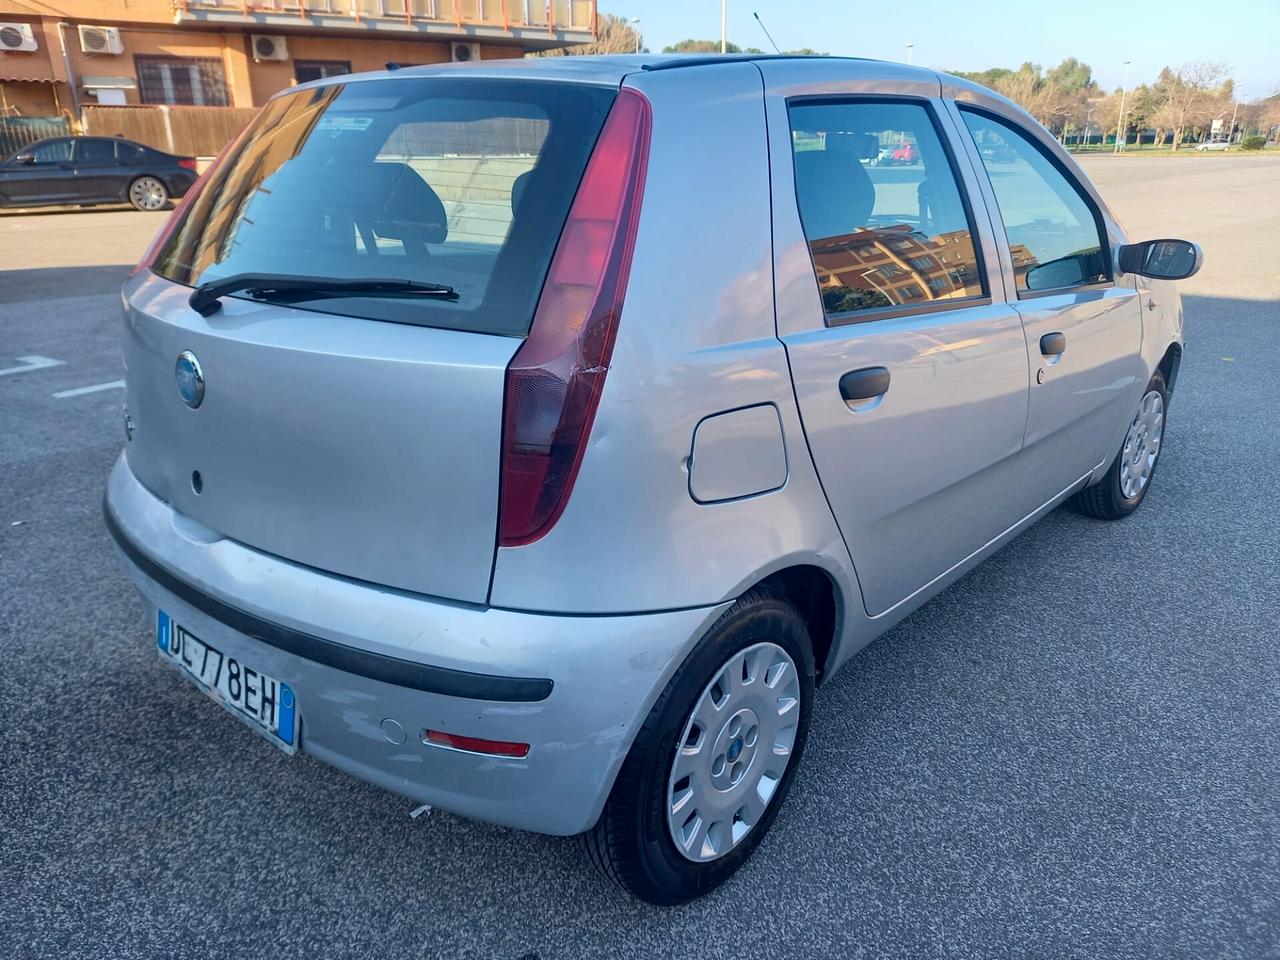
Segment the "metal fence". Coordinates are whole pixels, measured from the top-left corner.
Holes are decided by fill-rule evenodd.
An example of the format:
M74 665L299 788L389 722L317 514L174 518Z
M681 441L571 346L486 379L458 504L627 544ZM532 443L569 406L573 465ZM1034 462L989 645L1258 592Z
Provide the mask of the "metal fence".
M73 131L70 121L65 117L0 117L0 157L7 157L27 146L43 138L70 135Z

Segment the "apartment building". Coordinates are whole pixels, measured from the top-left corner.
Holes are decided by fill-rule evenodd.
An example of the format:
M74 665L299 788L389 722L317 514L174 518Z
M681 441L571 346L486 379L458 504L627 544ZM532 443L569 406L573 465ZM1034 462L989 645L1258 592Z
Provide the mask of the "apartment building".
M255 107L286 86L322 77L382 68L389 62L407 65L525 55L528 51L550 49L593 40L596 12L594 0L0 0L0 116L80 115L82 106L142 104Z

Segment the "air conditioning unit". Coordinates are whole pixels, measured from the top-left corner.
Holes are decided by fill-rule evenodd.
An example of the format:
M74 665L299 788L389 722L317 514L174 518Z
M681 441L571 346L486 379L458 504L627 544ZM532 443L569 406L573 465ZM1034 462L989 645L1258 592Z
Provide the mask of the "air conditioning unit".
M81 50L87 54L120 55L124 52L119 29L115 27L78 25L78 31Z
M480 60L480 53L479 44L470 42L456 42L451 42L451 57L453 62L462 63Z
M0 49L7 52L20 51L27 52L36 51L38 47L34 34L30 25L25 23L0 23Z
M252 53L254 61L284 61L289 59L285 37L277 35L250 35Z

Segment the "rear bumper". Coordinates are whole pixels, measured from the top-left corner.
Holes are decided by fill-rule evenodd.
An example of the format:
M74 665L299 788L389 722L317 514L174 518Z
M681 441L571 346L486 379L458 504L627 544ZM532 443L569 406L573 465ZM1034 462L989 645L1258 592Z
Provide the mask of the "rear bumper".
M122 454L110 476L104 510L127 569L154 616L156 607L219 649L291 685L299 701L301 750L371 783L458 814L534 831L567 835L589 828L597 818L635 732L676 667L723 606L662 613L613 616L556 616L449 603L329 575L252 550L193 523L141 487ZM428 727L466 736L531 743L529 755L519 760L479 755L422 743L421 732ZM397 724L406 736L397 744L383 732Z

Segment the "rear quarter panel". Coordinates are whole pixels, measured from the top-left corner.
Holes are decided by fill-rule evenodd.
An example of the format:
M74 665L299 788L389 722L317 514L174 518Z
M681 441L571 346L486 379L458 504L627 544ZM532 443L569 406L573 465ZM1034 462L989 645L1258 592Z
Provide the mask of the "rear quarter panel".
M623 314L606 384L582 466L564 514L545 538L527 546L498 549L490 601L497 607L582 613L649 611L711 604L734 596L775 569L806 562L826 569L846 598L857 596L847 553L817 482L797 415L784 348L775 335L768 152L761 73L752 63L731 64L633 74L627 81L652 102L653 129L643 206ZM758 404L775 404L782 424L787 468L785 483L769 493L701 505L690 496L689 459L696 427L705 417Z

